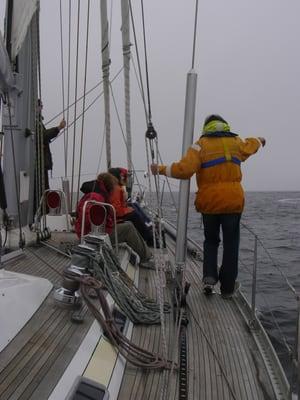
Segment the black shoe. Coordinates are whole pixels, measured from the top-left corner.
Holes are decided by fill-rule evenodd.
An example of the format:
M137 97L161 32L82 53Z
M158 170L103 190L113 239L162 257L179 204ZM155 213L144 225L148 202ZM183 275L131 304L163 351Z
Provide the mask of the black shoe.
M204 294L209 295L215 293L214 288L214 286L217 282L215 278L210 276L207 276L203 278L203 290Z
M224 292L221 292L222 299L223 298L227 300L233 299L232 298L240 288L241 286L240 282L236 281L235 284L233 292L228 293Z
M205 295L212 295L214 292L214 285L209 284L207 283L203 283L203 291Z

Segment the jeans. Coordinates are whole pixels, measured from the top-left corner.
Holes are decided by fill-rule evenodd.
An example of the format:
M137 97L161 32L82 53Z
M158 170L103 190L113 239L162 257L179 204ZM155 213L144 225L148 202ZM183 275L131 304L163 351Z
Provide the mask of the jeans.
M127 243L139 256L142 262L146 261L153 255L145 242L139 233L131 222L127 221L128 222L118 223L116 227L117 231L118 241ZM115 243L115 237L114 232L110 234L110 239L113 245Z
M204 243L203 278L210 277L214 279L216 283L219 279L222 293L232 293L234 290L235 281L238 274L238 261L240 234L240 223L241 213L236 213L234 214L202 214L204 227L204 234L205 238ZM220 227L222 228L223 238L223 254L222 263L219 273L218 270L218 249L220 241Z

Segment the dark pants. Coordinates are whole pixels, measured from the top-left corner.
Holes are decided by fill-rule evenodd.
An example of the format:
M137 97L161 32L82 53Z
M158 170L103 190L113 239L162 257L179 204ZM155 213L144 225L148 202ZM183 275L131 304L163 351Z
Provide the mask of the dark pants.
M133 202L129 204L133 209L134 207L135 212L139 215L140 219L145 223L151 223L151 220L143 210L140 205L136 202Z
M141 216L134 211L125 215L123 218L123 220L132 222L135 227L143 238L149 245L152 239L153 242L153 238L152 229L146 226L145 221L144 223L143 219L140 217Z
M221 287L221 292L225 293L229 293L233 292L235 283L238 273L238 261L240 232L240 222L241 214L202 214L203 218L205 240L204 241L204 251L203 274L203 278L208 277L213 277L217 283L219 279ZM223 254L222 265L218 274L218 249L220 241L220 227L222 228L223 238Z

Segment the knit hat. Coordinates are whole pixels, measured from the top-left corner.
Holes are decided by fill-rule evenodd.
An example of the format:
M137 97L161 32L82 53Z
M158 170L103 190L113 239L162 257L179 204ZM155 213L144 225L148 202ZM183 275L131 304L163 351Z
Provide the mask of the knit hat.
M117 178L119 182L122 179L127 179L128 173L127 169L118 167L119 168L111 168L108 170L110 174L111 174Z

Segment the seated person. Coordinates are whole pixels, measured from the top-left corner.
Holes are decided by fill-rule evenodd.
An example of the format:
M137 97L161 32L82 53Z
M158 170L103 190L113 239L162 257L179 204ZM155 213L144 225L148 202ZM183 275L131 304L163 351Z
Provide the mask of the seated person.
M80 239L81 234L83 211L84 203L89 200L93 200L95 201L109 203L109 198L111 193L117 184L116 178L112 175L108 173L102 173L93 181L86 182L82 185L80 190L85 193L78 203L76 211L77 217L75 224L75 231ZM117 233L119 242L126 242L139 256L141 260L142 266L152 268L154 265L151 259L152 255L150 250L139 233L131 222L125 222L116 225ZM115 241L114 228L114 221L112 211L107 207L107 213L105 231L109 236L113 245ZM88 204L86 208L84 234L88 234L91 230L90 211L92 204Z
M127 178L127 170L124 168L110 168L109 173L115 176L118 182L118 183L112 192L110 196L109 201L115 208L118 221L131 221L149 246L153 246L153 234L150 221L147 217L138 206L128 206L127 201L127 194L126 190Z

